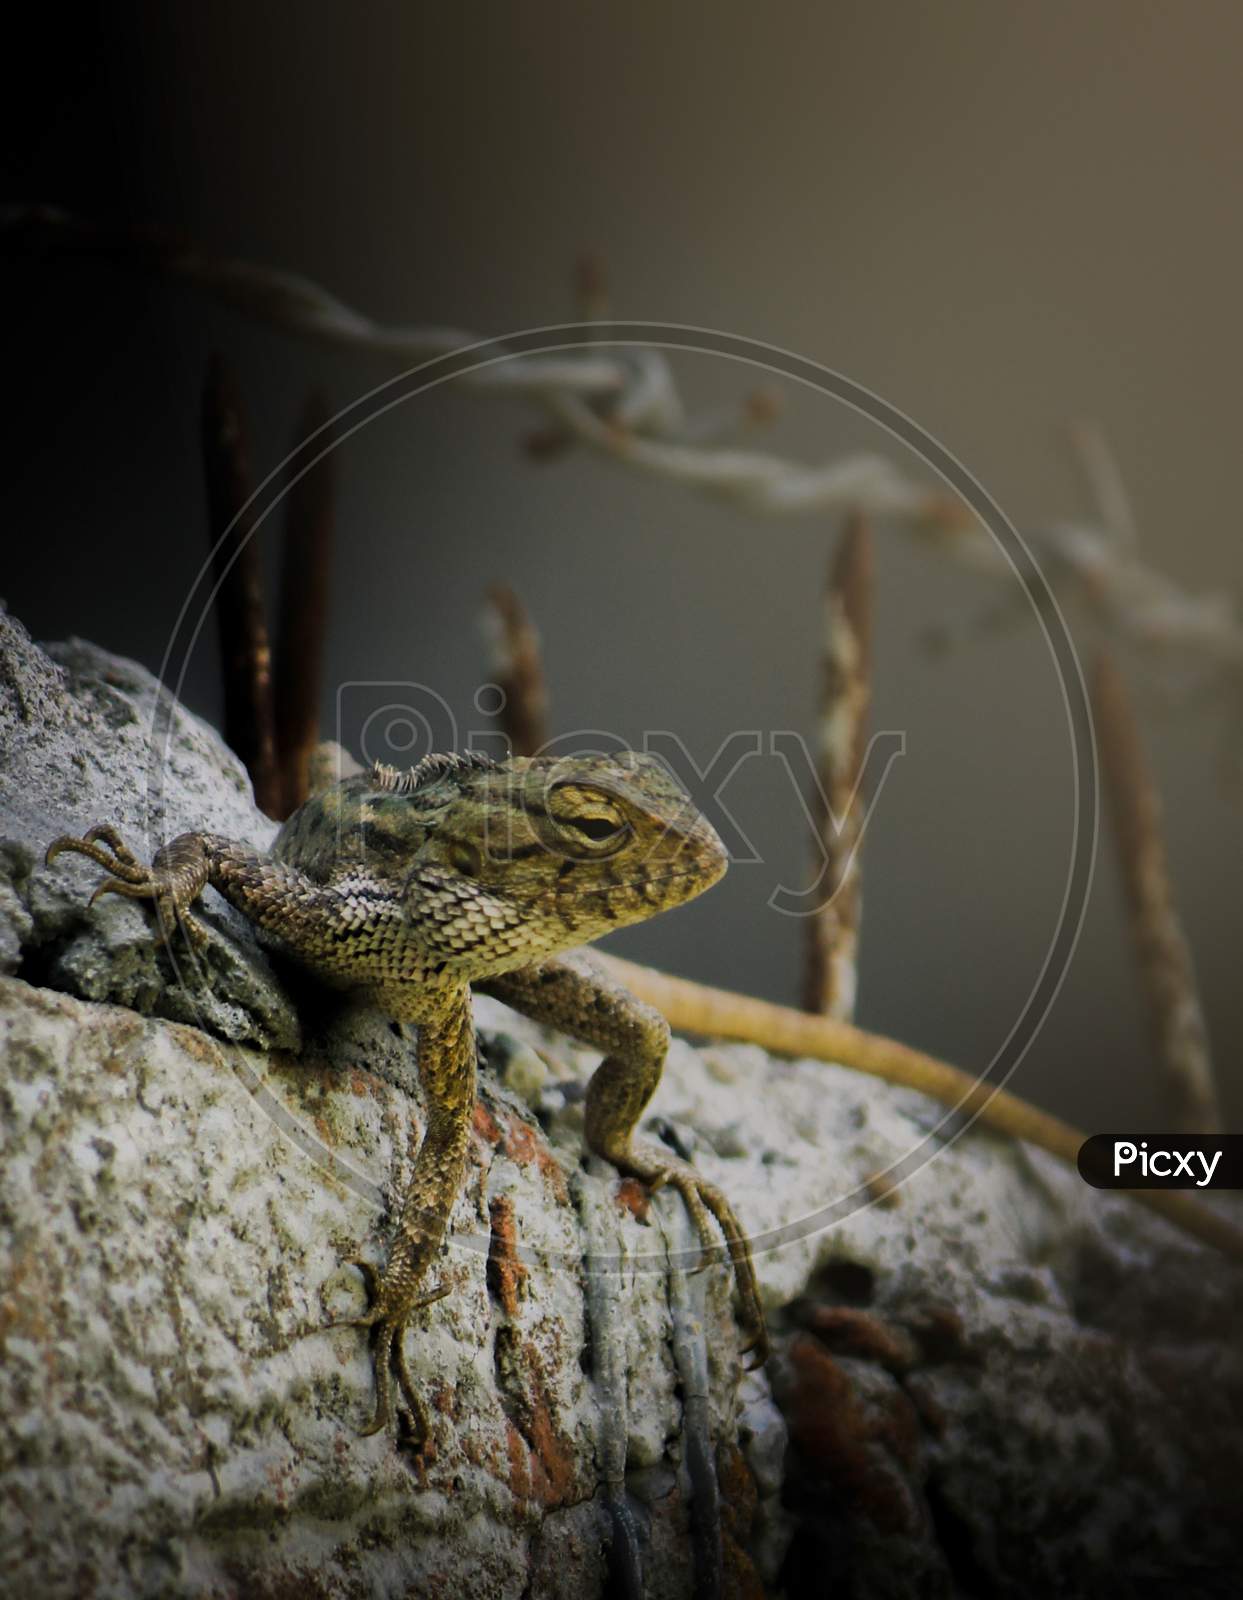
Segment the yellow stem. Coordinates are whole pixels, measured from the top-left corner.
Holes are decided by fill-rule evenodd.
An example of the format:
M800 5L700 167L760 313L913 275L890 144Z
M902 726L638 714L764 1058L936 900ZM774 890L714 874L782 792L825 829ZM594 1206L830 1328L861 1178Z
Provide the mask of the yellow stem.
M923 1052L839 1020L803 1012L744 995L694 983L596 951L611 973L640 999L660 1010L677 1030L754 1043L776 1053L837 1063L900 1086L913 1088L996 1129L1045 1150L1073 1166L1086 1134L1010 1093L977 1080L968 1073ZM1191 1235L1238 1260L1243 1260L1243 1230L1182 1191L1132 1190L1126 1193Z

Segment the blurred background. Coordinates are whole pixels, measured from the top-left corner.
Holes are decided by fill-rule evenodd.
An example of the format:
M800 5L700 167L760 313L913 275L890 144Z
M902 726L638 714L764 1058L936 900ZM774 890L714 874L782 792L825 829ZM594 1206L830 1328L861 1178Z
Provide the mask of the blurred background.
M960 457L1020 527L1094 515L1067 434L1085 417L1105 430L1137 515L1145 558L1191 592L1243 585L1237 474L1243 11L1231 3L1174 8L1123 0L1026 8L985 3L489 7L242 5L107 4L11 34L0 195L7 202L50 201L97 219L166 222L213 252L297 270L380 321L444 324L491 336L576 317L572 268L585 250L606 262L615 316L689 323L772 343L835 368L903 410ZM323 698L323 731L358 738L358 679L429 684L472 729L475 691L491 677L478 617L487 584L513 582L541 627L556 730L674 731L703 767L734 730L815 732L823 579L843 523L836 515L764 518L579 451L536 463L522 442L542 420L528 405L447 386L387 413L336 452L337 546ZM1050 654L1030 615L982 636L970 627L1004 592L878 518L873 727L906 734L867 829L859 1020L978 1070L992 1059L1036 980L1062 902L1073 824L1069 733ZM112 265L3 262L7 389L2 597L38 638L81 634L157 669L207 547L199 431L201 381L213 350L235 368L249 409L256 478L279 465L312 386L340 408L394 374L393 364L249 322L184 285ZM1243 1106L1233 1047L1241 1034L1239 801L1225 775L1243 735L1221 698L1136 655L1123 657L1166 803L1168 851L1198 969L1230 1126ZM1106 833L1081 939L1062 992L1011 1087L1096 1131L1161 1126L1151 1040ZM759 856L678 916L619 936L618 949L693 977L792 1003L800 986L803 928L768 905L775 887L803 888L812 878L807 820L781 764L757 758L741 766L723 798ZM810 464L876 450L931 483L919 461L836 401L789 386L779 418L743 443ZM673 359L691 413L741 407L757 374L717 357ZM210 622L188 664L183 697L218 720L219 666ZM1071 612L1086 662L1096 635Z

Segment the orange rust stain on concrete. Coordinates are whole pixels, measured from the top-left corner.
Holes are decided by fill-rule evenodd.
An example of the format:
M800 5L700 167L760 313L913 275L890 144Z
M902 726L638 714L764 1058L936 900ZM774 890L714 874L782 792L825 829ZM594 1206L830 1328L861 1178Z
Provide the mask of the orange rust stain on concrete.
M741 1545L749 1539L758 1503L758 1491L754 1478L743 1454L734 1440L724 1440L718 1447L716 1454L716 1474L721 1493L722 1520L727 1532L731 1532Z
M515 1498L524 1501L532 1497L532 1487L528 1448L519 1431L511 1419L506 1418L506 1442L508 1466L507 1483Z
M451 1420L457 1420L457 1410L455 1394L453 1385L443 1380L431 1386L429 1396L431 1404L437 1412Z
M807 1315L807 1326L834 1354L874 1361L894 1373L905 1372L915 1365L918 1357L915 1341L904 1330L894 1327L873 1314L861 1309L841 1306L816 1305Z
M488 1284L507 1315L512 1318L517 1315L519 1302L526 1292L528 1275L526 1267L518 1258L516 1248L517 1239L516 1224L512 1199L506 1195L495 1197L489 1208L491 1231L488 1265Z
M48 1316L48 1289L41 1256L34 1249L27 1249L17 1257L10 1275L7 1292L0 1300L0 1354L4 1353L7 1337L13 1332L36 1343L47 1344L52 1331Z
M201 1064L211 1067L220 1067L224 1062L224 1053L221 1046L214 1040L189 1027L182 1027L179 1031L178 1043L185 1054ZM125 1049L133 1040L133 1035L128 1035L118 1042L121 1049Z
M498 1146L502 1139L502 1130L482 1101L477 1099L475 1103L473 1115L473 1131L491 1145Z
M726 1600L765 1600L768 1593L752 1560L728 1531L722 1533L723 1591Z
M575 1456L572 1447L557 1424L540 1353L532 1343L526 1341L521 1350L521 1368L525 1376L524 1391L519 1402L517 1419L511 1425L526 1458L524 1471L520 1472L514 1467L514 1441L510 1440L510 1485L517 1497L535 1500L546 1510L551 1510L574 1499L578 1490Z
M568 1204L568 1198L564 1173L540 1136L518 1116L510 1114L505 1132L505 1151L519 1165L535 1165L548 1184L559 1204Z
M304 1108L329 1100L343 1088L342 1070L320 1057L301 1056L287 1051L272 1051L268 1059L272 1077L293 1100Z
M787 1411L792 1442L819 1480L831 1486L834 1496L879 1529L912 1535L920 1531L924 1519L907 1475L915 1467L918 1454L918 1419L910 1400L895 1384L886 1401L864 1400L846 1373L818 1342L804 1335L795 1340L788 1351L796 1382Z
M347 1085L350 1093L356 1097L378 1099L383 1098L379 1082L374 1075L362 1068L354 1067L349 1070Z
M614 1197L619 1206L625 1209L640 1222L648 1222L651 1195L648 1187L633 1177L623 1177L618 1184Z
M529 1421L533 1485L536 1496L548 1511L572 1499L575 1483L575 1464L572 1450L554 1423L545 1387L541 1382L532 1398Z
M732 1439L719 1444L716 1454L716 1475L721 1494L723 1593L727 1600L764 1600L765 1591L754 1564L747 1552L759 1503L755 1480L741 1450Z

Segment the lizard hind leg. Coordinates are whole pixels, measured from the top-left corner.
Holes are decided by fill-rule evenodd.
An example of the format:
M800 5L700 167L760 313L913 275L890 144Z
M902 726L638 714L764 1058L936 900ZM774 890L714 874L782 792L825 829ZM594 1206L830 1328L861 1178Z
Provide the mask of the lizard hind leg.
M425 1403L418 1391L409 1368L405 1347L405 1335L411 1315L450 1294L451 1286L443 1284L418 1297L395 1314L385 1303L382 1274L370 1261L355 1258L345 1264L357 1267L362 1274L370 1303L368 1310L357 1316L335 1320L306 1332L322 1332L345 1328L371 1329L375 1335L373 1356L376 1388L376 1407L371 1423L361 1430L360 1436L367 1437L391 1428L398 1408L394 1398L390 1370L390 1361L396 1371L401 1402L411 1421L413 1443L420 1452L430 1439L430 1421Z

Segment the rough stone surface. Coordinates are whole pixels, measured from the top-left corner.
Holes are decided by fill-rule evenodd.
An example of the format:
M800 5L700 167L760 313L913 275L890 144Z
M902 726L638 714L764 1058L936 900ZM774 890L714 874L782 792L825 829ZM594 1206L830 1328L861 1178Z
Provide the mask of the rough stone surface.
M265 847L276 828L256 811L244 770L212 730L161 692L155 679L140 666L77 640L39 650L19 624L0 608L0 966L86 998L123 1004L146 1014L199 1024L221 1037L266 1048L298 1048L298 1016L245 921L210 890L203 900L208 941L200 963L191 963L183 950L166 951L153 939L146 909L116 896L107 897L84 919L81 906L101 872L83 857L61 857L53 871L36 870L51 839L59 833L81 834L97 822L113 823L136 852L148 859L160 843L192 828L212 830Z
M261 1055L183 1027L3 979L0 1000L4 1056L3 1331L4 1545L21 1553L8 1581L64 1592L229 1593L231 1584L299 1582L303 1594L435 1593L522 1594L532 1566L573 1567L578 1593L603 1587L608 1519L594 1461L606 1399L579 1359L590 1342L583 1291L581 1185L594 1185L604 1245L623 1255L615 1336L622 1349L621 1426L634 1388L621 1472L665 1468L667 1497L677 1489L681 1416L663 1276L640 1273L633 1257L663 1248L659 1222L643 1226L614 1201L612 1180L569 1173L506 1095L489 1091L479 1105L468 1176L441 1271L454 1291L407 1337L435 1417L437 1457L422 1469L386 1437L358 1438L373 1396L365 1338L353 1329L298 1338L299 1331L363 1309L361 1281L339 1262L357 1249L379 1260L379 1197L417 1130L417 1106L366 1067ZM712 1431L732 1438L735 1341L718 1327L711 1385ZM668 1504L651 1518L685 1556L651 1592L678 1593L687 1577L687 1508Z
M76 643L45 654L0 618L0 956L12 976L0 980L0 1587L14 1593L139 1595L760 1596L1227 1594L1239 1560L1240 1274L1119 1198L1095 1195L1054 1164L979 1132L950 1141L893 1196L868 1180L937 1134L939 1108L836 1067L778 1061L751 1047L674 1045L648 1130L686 1148L726 1190L752 1231L778 1344L769 1372L740 1381L726 1269L685 1273L689 1231L675 1196L650 1196L581 1151L582 1089L594 1060L487 1000L478 1000L484 1067L468 1173L440 1270L453 1289L406 1337L413 1370L432 1403L436 1454L420 1464L390 1438L357 1436L372 1401L370 1358L358 1331L302 1333L363 1306L350 1255L383 1256L383 1208L419 1135L421 1108L411 1039L376 1016L297 992L218 901L208 971L175 973L139 907L111 899L82 910L94 873L72 857L40 865L48 838L110 819L143 851L183 828L203 825L262 843L269 832L234 761L205 726L176 709L161 793L145 785L156 685L141 669Z

